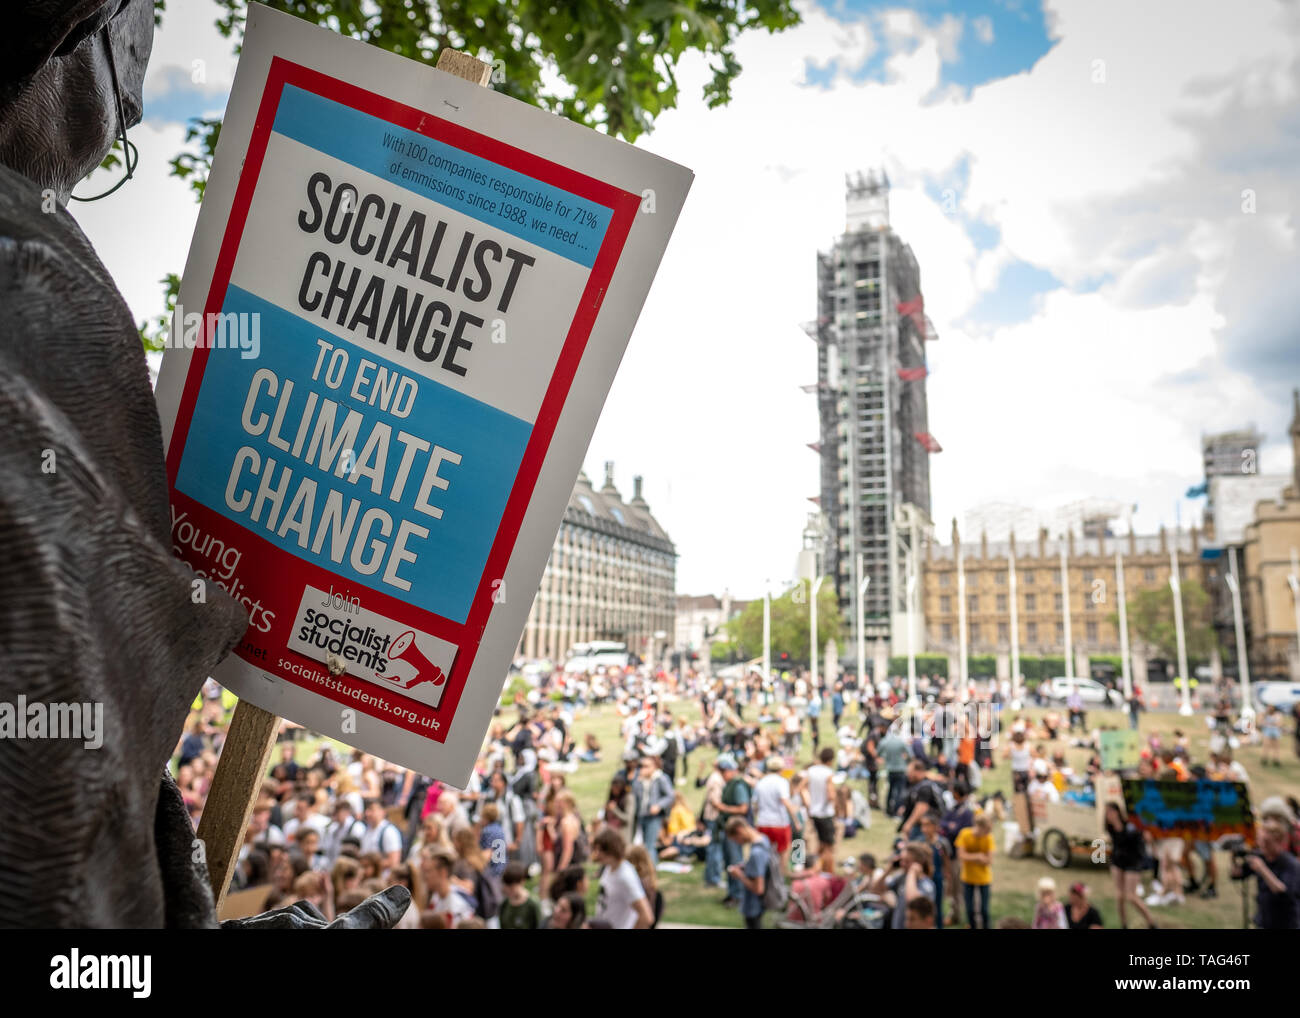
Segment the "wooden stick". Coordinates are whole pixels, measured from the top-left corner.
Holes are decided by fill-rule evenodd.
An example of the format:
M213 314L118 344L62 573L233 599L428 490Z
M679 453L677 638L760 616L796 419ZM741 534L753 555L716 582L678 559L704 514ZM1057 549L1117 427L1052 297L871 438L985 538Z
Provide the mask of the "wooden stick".
M490 80L492 66L466 53L445 49L439 53L436 68L482 86L487 86Z
M197 834L204 847L214 899L219 913L234 872L236 861L258 792L265 777L281 719L247 701L241 700L236 707L205 804ZM436 68L484 87L489 84L492 66L468 54L445 49L439 55Z
M232 878L245 831L260 787L265 776L281 718L243 699L237 703L203 810L197 834L204 847L214 899L219 912Z

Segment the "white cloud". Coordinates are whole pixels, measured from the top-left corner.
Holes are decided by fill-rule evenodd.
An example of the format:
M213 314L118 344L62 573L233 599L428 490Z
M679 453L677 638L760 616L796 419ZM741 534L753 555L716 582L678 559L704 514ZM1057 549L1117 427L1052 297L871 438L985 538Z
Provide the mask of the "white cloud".
M1294 291L1294 219L1294 161L1277 152L1280 117L1295 119L1297 35L1278 2L1241 0L1228 14L1216 2L1055 0L1046 12L1057 45L1029 71L960 94L935 92L954 28L927 29L911 11L891 13L881 39L805 7L805 23L793 32L746 37L737 48L744 69L729 107L709 112L695 98L706 77L702 59L681 67L682 108L664 115L644 147L693 168L697 180L590 447L588 474L613 458L625 494L635 473L681 552L679 590L755 593L765 577L787 576L817 481L815 402L797 388L815 377L814 347L797 326L815 315L815 256L844 227L843 174L885 164L893 179L892 220L920 262L927 307L943 339L931 347L930 421L946 451L932 460L933 510L941 531L968 506L991 500L1047 505L1096 494L1140 503L1139 527L1173 521L1175 500L1200 474L1199 433L1254 421L1277 439L1290 407L1274 388L1300 374L1280 332L1267 378L1246 359L1250 338L1274 321L1295 325L1286 303L1266 312L1255 286ZM98 209L77 210L139 317L156 307L158 277L181 266L196 210L185 189L155 170ZM955 325L1017 259L1037 265L1071 286L1108 278L1094 293L1053 292L1025 322L976 335ZM982 253L925 192L925 182L949 179L964 157L970 167L959 215L997 226L1001 243ZM878 44L890 51L901 40L917 40L887 59L887 83L837 79L829 89L803 87L805 64L858 68ZM179 148L179 135L143 133L142 155L160 165ZM217 49L197 37L176 43L171 64ZM1240 214L1241 187L1258 188L1259 213ZM1228 156L1248 168L1254 156L1278 166L1237 171ZM1095 59L1105 60L1105 84L1091 81ZM1263 461L1278 461L1276 442Z

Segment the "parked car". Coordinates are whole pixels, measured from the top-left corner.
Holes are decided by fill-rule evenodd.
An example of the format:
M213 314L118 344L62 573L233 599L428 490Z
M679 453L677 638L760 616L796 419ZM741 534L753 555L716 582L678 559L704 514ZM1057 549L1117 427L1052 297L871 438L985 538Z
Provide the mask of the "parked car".
M1123 697L1118 691L1111 689L1090 678L1054 677L1047 684L1046 694L1049 700L1065 702L1073 689L1077 689L1084 704L1096 706L1107 704L1118 707L1123 705Z
M1288 714L1300 699L1300 683L1281 681L1265 681L1254 684L1252 691L1259 711L1274 706Z

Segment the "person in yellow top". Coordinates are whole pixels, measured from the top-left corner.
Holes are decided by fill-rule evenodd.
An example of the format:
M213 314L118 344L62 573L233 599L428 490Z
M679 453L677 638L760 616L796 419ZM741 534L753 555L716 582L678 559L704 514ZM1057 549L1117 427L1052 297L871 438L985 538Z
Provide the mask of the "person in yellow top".
M669 840L673 840L680 835L693 833L696 826L696 819L681 793L677 793L667 821L667 833Z
M976 929L976 898L980 899L978 911L981 922L980 928L989 929L989 901L992 878L992 859L995 849L991 819L986 813L980 812L975 815L973 827L965 828L959 832L954 842L957 850L966 911L970 929Z
M1053 755L1049 779L1056 788L1059 794L1064 794L1068 786L1068 768L1063 753L1059 752Z

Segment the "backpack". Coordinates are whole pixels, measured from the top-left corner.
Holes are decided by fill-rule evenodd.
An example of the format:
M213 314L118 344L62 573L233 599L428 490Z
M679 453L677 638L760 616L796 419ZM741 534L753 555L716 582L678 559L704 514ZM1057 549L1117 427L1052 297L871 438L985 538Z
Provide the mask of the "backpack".
M495 879L485 872L478 872L475 882L474 895L477 903L475 913L481 918L487 920L498 916L503 902L503 892Z
M769 854L766 870L764 891L762 897L762 904L764 911L782 912L786 907L790 896L781 867L781 856L773 847Z
M590 847L589 840L585 825L579 817L579 831L573 846L570 866L580 866L588 860L590 853ZM557 853L559 849L557 845Z
M390 821L384 820L377 830L376 842L374 851L384 854L383 846L384 836L389 827L399 834L399 855L404 856L406 851L405 838L399 828ZM363 823L363 832L365 831L365 827Z

